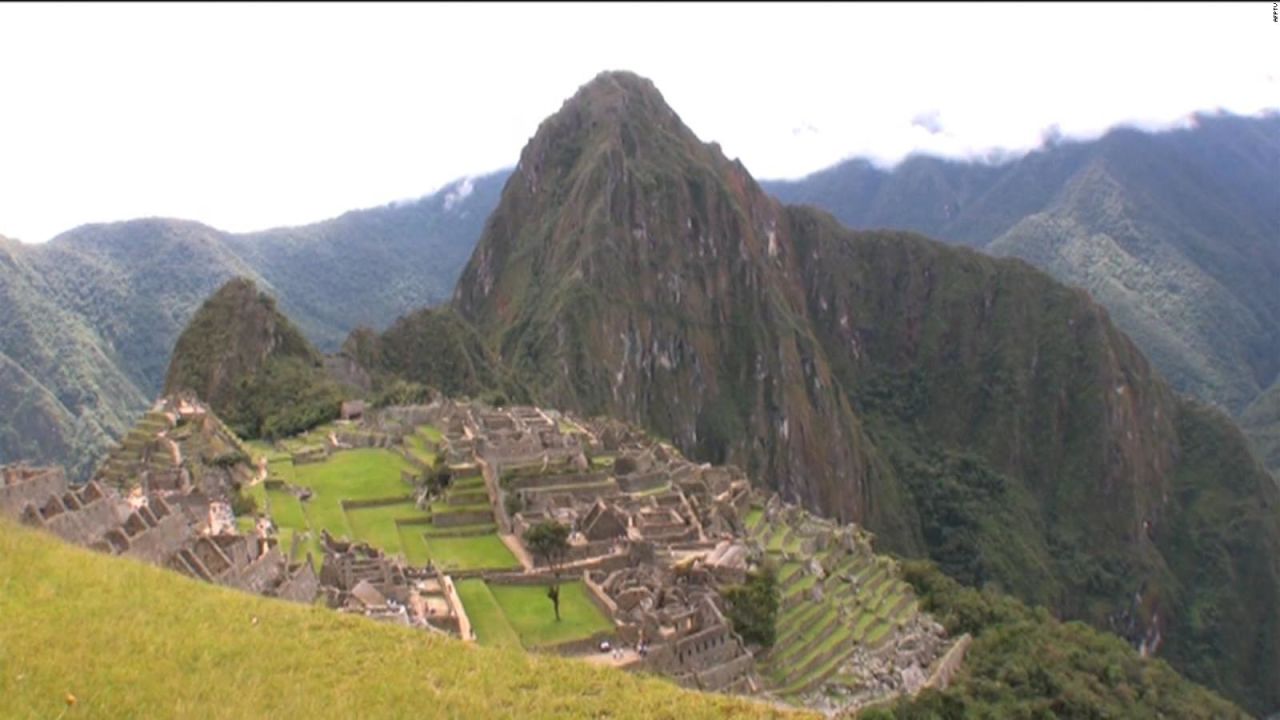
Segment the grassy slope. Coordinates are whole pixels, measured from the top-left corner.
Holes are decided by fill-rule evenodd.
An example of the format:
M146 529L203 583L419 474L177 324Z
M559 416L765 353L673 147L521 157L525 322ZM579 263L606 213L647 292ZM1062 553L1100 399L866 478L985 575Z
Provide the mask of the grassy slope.
M421 632L212 587L153 567L92 553L0 520L0 694L8 717L406 717L425 714L438 717L764 717L778 714L774 709L725 697L684 692L669 684L561 659L470 646ZM68 692L78 701L67 709Z

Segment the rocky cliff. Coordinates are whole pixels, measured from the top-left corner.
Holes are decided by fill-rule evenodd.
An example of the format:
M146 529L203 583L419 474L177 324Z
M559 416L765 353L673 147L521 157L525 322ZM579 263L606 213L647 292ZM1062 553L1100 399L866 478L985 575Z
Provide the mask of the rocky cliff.
M1266 606L1280 584L1275 485L1249 455L1238 430L1224 417L1181 401L1098 304L1018 260L999 260L906 233L852 232L817 210L786 207L764 193L742 165L695 137L647 80L625 73L605 73L590 82L543 124L525 148L454 294L454 305L549 402L582 412L614 414L641 423L699 459L737 463L816 511L869 525L889 550L933 556L947 571L973 584L994 583L1074 617L1127 634L1135 644L1169 655L1190 673L1256 708L1279 704L1280 632Z

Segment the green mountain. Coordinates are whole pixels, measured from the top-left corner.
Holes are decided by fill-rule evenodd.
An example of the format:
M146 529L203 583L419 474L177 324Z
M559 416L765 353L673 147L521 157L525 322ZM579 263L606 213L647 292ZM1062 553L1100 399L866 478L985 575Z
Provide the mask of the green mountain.
M1019 259L998 259L903 232L853 232L819 210L783 205L766 194L741 165L696 138L648 81L626 73L603 73L541 125L523 153L454 293L453 305L551 405L638 422L698 459L739 464L817 512L863 523L879 534L882 549L935 559L946 572L970 584L998 586L1057 612L1119 633L1253 710L1280 706L1280 630L1273 611L1280 592L1280 491L1249 453L1243 434L1223 415L1179 398L1087 293L1065 287Z
M939 619L953 636L968 632L973 637L960 672L945 691L929 690L859 714L861 720L928 718L1010 717L1239 718L1248 717L1243 711L1210 692L1185 680L1161 659L1142 658L1117 637L1079 623L1057 621L1041 608L1030 608L1007 595L962 587L926 562L910 562L904 572L930 613Z
M1255 118L1201 115L1189 129L1154 134L1118 128L1096 141L1052 144L1001 166L914 156L888 172L863 161L850 161L795 182L766 183L766 189L786 202L811 204L829 210L846 225L857 228L893 227L919 231L940 239L1026 260L1062 281L1088 290L1176 387L1237 414L1275 381L1280 370L1280 249L1280 186L1274 181L1280 161L1280 114Z
M1254 401L1240 416L1240 424L1250 438L1264 463L1274 470L1280 468L1280 382L1279 380Z
M83 478L160 393L176 339L202 302L230 278L245 277L276 297L304 334L324 350L335 350L350 331L361 325L383 328L407 309L445 300L506 177L501 173L456 184L417 201L346 213L338 218L309 226L235 235L187 221L152 219L80 227L38 246L0 238L0 299L7 310L0 319L0 399L6 412L0 422L0 462L64 463L73 477Z
M201 305L175 345L164 387L165 395L190 392L206 402L239 435L246 438L279 437L295 434L337 417L344 392L326 370L321 355L277 308L274 299L259 290L251 280L239 278L229 281Z
M406 402L420 397L399 397L396 393L413 392L403 384L432 389L448 396L484 397L509 402L529 402L533 394L505 365L474 328L449 307L436 309L421 309L399 318L381 335L368 328L356 328L344 344L340 357L352 361L368 378L373 397L383 396L394 402Z

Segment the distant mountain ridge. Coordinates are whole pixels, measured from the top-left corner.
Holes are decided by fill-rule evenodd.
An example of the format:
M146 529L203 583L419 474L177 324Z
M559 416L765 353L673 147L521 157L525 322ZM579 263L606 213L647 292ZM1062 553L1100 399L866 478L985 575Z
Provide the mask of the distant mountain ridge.
M887 171L860 160L849 161L797 181L764 182L764 188L786 202L811 204L829 211L850 228L908 228L950 242L1027 260L1062 281L1089 290L1177 388L1238 414L1280 375L1280 246L1280 113L1255 118L1199 114L1192 128L1156 133L1117 128L1096 141L1056 143L999 166L916 155Z
M1097 141L1056 143L1011 162L992 165L913 156L888 172L856 159L793 182L763 181L760 186L785 201L822 206L851 227L898 227L1028 260L1066 282L1087 288L1177 388L1240 413L1274 382L1280 360L1278 284L1264 277L1276 269L1276 181L1280 168L1274 149L1280 117L1204 116L1193 129L1153 134L1120 129ZM84 226L37 247L0 238L0 295L13 310L0 329L0 405L14 410L0 422L0 459L58 460L80 476L158 393L174 340L199 303L230 277L247 277L278 298L282 308L320 349L332 352L355 327L383 328L401 314L446 300L510 171L503 171L470 181L470 194L455 184L421 200L350 212L327 222L235 236L191 222L154 219ZM1161 223L1149 224L1150 208L1172 209L1176 218L1205 203L1224 209L1205 214L1244 230L1225 234L1202 222L1171 234L1192 239L1171 242ZM1181 190L1174 201L1146 186L1171 167L1191 166L1192 191ZM1173 158L1153 161L1163 172L1140 174L1142 154ZM1280 426L1254 424L1251 437L1280 434Z
M245 277L279 300L280 307L321 350L335 350L351 330L362 325L382 328L410 309L446 300L507 175L498 173L465 181L471 192L463 193L459 182L420 200L349 212L335 219L307 226L236 235L186 220L147 219L79 227L43 244L31 245L0 238L0 301L6 309L0 324L0 461L63 462L74 477L86 477L114 439L121 437L160 391L176 339L201 303L230 278Z

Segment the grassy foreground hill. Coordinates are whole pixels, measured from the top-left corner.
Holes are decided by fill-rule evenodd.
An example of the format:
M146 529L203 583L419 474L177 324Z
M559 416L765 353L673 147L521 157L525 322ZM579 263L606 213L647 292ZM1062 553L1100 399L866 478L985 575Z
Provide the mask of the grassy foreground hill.
M674 685L576 661L473 646L422 631L387 625L322 609L257 597L202 583L131 560L105 557L0 519L0 715L7 717L192 717L215 718L280 717L551 717L670 718L779 717L788 713L760 703L681 690Z

